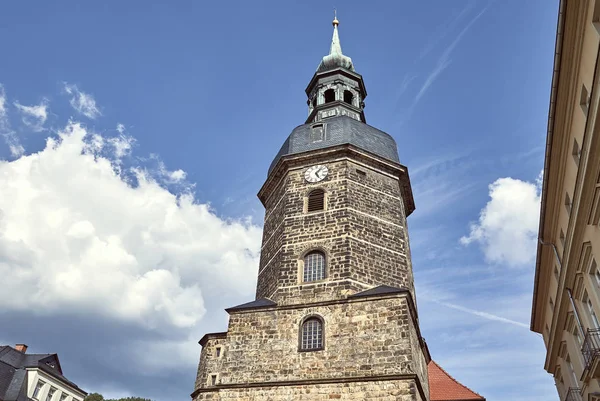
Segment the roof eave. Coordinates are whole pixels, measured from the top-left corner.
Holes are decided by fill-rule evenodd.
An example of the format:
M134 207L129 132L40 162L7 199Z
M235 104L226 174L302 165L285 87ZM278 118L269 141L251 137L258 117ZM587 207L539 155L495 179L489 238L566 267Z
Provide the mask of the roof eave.
M547 200L548 179L550 158L552 147L552 142L555 119L554 117L556 101L562 56L562 43L564 39L563 31L564 29L564 17L566 4L567 0L559 0L559 12L557 22L557 32L555 42L555 56L552 79L553 84L551 88L548 122L548 129L545 154L541 195L539 226L534 283L532 302L532 312L530 324L530 330L536 332L535 327L536 318L537 298L541 265L542 249L542 242L545 218L545 212Z

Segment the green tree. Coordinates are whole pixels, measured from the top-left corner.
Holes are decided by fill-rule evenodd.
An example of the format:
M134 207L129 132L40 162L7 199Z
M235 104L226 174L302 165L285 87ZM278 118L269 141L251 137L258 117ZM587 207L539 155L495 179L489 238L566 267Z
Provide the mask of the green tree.
M117 399L104 399L104 398L101 394L97 393L92 393L85 397L84 401L152 401L152 400L144 398L138 397L129 397Z

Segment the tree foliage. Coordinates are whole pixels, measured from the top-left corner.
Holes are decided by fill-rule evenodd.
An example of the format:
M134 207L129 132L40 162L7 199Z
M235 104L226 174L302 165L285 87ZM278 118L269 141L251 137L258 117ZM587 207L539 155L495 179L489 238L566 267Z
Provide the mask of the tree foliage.
M152 400L144 398L138 397L129 397L117 399L104 399L104 398L101 394L97 393L93 393L89 394L85 397L84 401L152 401Z

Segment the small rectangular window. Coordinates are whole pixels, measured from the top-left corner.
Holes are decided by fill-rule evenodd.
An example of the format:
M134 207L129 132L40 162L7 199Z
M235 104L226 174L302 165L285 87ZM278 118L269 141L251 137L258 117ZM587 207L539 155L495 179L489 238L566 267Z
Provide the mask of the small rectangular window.
M217 358L221 356L221 347L216 347L215 352L215 354Z
M576 139L574 137L573 141L573 145L572 154L574 160L577 165L579 164L581 154L581 150L579 145Z
M573 334L577 341L580 347L582 344L582 340L578 327L576 326L573 331Z
M311 142L319 142L324 140L324 125L322 124L316 124L311 127Z
M599 34L600 32L600 0L595 0L595 4L592 17L592 23L598 32Z
M323 189L315 189L309 193L307 203L307 212L311 212L324 210L325 203L324 198L325 194Z
M44 381L40 379L37 383L33 393L32 398L33 398L37 400L40 392L45 383Z
M597 285L600 286L600 270L599 270L595 261L595 259L592 259L591 267L590 270L591 274L593 274L595 278L596 282Z
M582 83L580 98L580 104L581 108L586 115L588 114L589 104L589 93L585 85L583 84Z
M568 193L565 193L565 207L569 215L570 215L572 208L572 202L570 198Z
M213 375L215 374L211 375L211 384L212 386L216 385L217 377L217 375Z
M48 392L46 397L46 401L52 401L53 396L56 391L56 388L52 387L51 386Z
M589 297L585 297L587 298L586 305L594 328L600 328L600 323L594 310L591 299Z

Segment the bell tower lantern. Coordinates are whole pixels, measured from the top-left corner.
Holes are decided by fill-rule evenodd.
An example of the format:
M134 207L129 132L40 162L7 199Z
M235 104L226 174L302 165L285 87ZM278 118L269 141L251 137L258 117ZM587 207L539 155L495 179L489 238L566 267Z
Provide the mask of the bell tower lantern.
M355 71L352 59L342 53L338 30L339 21L334 17L333 24L334 30L329 54L324 56L306 90L308 109L309 114L306 123L321 121L326 118L335 116L346 115L359 121L366 122L363 111L364 107L364 100L367 95L362 76Z

